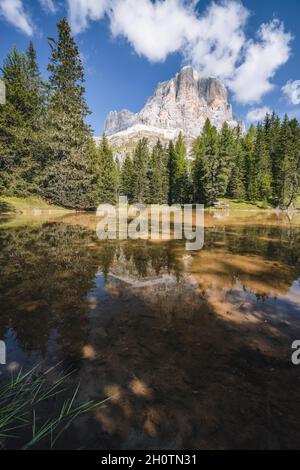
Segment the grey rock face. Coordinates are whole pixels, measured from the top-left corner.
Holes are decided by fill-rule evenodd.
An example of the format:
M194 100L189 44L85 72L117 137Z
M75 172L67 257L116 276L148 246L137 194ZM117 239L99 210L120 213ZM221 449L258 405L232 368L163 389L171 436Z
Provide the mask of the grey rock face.
M230 127L234 127L238 124L233 115L232 108L228 101L228 93L223 83L215 78L200 77L198 73L191 67L184 67L175 77L168 81L159 84L154 94L147 102L144 107L139 113L135 114L127 110L110 113L107 119L104 131L106 135L111 136L119 132L129 130L134 131L135 126L147 126L151 131L151 128L173 131L178 130L183 131L186 136L195 137L200 134L207 118L220 130L224 122L228 123Z
M112 135L119 132L127 129L132 126L136 123L137 115L126 109L116 112L118 111L111 111L108 116L105 125L104 131L106 135Z

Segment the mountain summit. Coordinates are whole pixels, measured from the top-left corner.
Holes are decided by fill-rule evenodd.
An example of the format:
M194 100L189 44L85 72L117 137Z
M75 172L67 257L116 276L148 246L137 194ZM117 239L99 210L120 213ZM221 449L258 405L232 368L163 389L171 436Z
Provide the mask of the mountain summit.
M143 109L135 114L128 110L114 111L109 114L105 124L104 133L108 136L118 135L122 136L145 133L149 135L153 133L167 139L174 138L181 131L188 137L195 137L200 134L207 118L220 130L224 122L228 123L230 127L235 127L239 124L234 118L231 105L228 100L228 93L223 83L218 79L211 77L201 77L195 69L189 66L183 68L175 77L168 81L159 84L153 96L149 98Z

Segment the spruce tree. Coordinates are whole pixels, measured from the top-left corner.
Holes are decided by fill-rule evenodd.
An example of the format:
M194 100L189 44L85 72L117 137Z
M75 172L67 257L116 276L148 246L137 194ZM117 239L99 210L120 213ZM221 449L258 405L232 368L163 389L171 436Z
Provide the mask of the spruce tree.
M280 119L274 112L271 117L271 125L270 138L268 143L269 147L272 169L272 174L273 186L272 190L273 194L273 197L277 202L280 198L281 176L282 155L280 149L281 125Z
M149 159L148 142L146 138L142 138L138 143L133 155L133 191L132 198L134 203L148 203L150 198L149 177Z
M167 153L168 155L168 160L167 167L169 186L168 184L169 189L168 200L169 205L176 203L176 195L175 184L176 170L177 166L176 165L176 155L174 146L173 141L170 141L169 144Z
M281 135L281 150L283 159L281 169L281 185L280 206L284 209L288 209L293 206L299 193L299 188L300 180L299 182L300 164L300 127L298 121L294 118L290 123L286 115L282 124Z
M188 178L187 152L186 147L182 133L180 132L175 144L175 171L173 176L174 178L173 185L174 183L173 194L174 202L178 204L183 204L187 202L188 196L189 181Z
M166 160L166 153L159 139L152 151L150 162L149 182L150 200L151 204L168 204L168 180Z
M226 194L229 182L230 177L234 163L234 149L235 145L234 133L229 127L227 123L224 123L220 134L219 143L218 161L217 165L216 182L218 194L218 197L222 197Z
M121 168L120 185L120 194L127 197L129 203L133 202L133 197L134 175L134 170L132 158L130 154L126 154L126 156Z
M240 134L240 130L238 127L235 131L235 136L232 149L233 154L233 158L231 168L231 173L229 179L227 190L227 196L236 199L245 199L246 195L246 188L245 184L246 176L246 169L245 154L244 150L243 141Z
M193 161L192 168L193 190L194 201L192 202L199 203L205 203L206 199L205 186L205 182L206 168L204 156L204 140L201 135L194 140L192 150L192 154L194 158Z
M118 183L117 166L105 135L103 135L98 151L99 155L100 173L99 191L98 202L108 204L115 204L117 199L117 187Z
M247 133L243 139L242 144L244 156L245 168L245 182L246 196L248 200L251 200L253 195L256 191L255 186L256 181L255 177L256 173L255 143L256 143L256 127L253 125L251 125Z
M257 170L256 176L257 180L257 193L258 199L263 200L268 200L272 194L272 173L270 155L268 147L264 130L262 126L258 123L257 130L256 141L256 145L255 149Z
M203 200L196 201L210 205L216 201L218 196L218 184L217 186L218 179L219 157L219 136L216 127L212 126L208 118L203 129L202 135L198 144L193 150L196 163L194 166L194 188L201 188Z
M96 206L95 195L97 191L94 186L99 179L94 175L97 170L97 153L90 129L84 121L89 112L84 96L84 71L78 48L71 34L70 26L65 18L58 23L58 40L49 39L52 52L48 69L50 73L50 92L47 122L47 137L46 160L45 164L42 191L44 196L56 203L68 207L79 209L88 209Z
M39 165L40 143L42 139L40 133L42 125L43 108L45 96L43 91L42 82L36 60L36 54L31 42L27 54L21 53L14 47L12 51L5 59L2 70L3 80L6 86L7 97L6 104L0 107L0 149L1 153L0 162L0 190L8 194L15 194L21 196L25 196L37 190L36 176L40 172Z

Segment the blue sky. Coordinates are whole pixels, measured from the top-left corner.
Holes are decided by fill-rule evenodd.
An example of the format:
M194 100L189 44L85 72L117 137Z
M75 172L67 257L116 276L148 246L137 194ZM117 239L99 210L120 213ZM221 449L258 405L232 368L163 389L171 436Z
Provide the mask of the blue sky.
M0 0L0 63L14 44L21 50L25 49L31 38L37 50L40 67L45 77L49 53L47 38L56 35L56 23L62 16L68 16L84 59L86 78L87 100L92 113L89 120L96 135L101 133L105 119L109 111L127 108L133 111L139 111L154 90L158 82L171 78L183 65L191 64L203 74L219 76L227 84L236 117L249 122L256 120L268 109L300 118L300 42L298 36L300 9L300 0L273 1L251 0L222 2L173 0L157 1L141 0Z

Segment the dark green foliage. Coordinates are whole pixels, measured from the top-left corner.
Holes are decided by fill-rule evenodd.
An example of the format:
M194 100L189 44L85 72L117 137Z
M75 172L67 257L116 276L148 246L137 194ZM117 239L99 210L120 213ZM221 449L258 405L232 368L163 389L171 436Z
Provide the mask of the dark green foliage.
M300 127L298 121L294 119L290 121L285 116L281 131L281 144L280 146L282 154L282 162L280 174L281 178L280 179L281 183L279 199L280 206L283 208L290 208L294 203L299 192L300 155Z
M251 200L252 185L252 181L255 173L255 153L256 133L256 129L254 125L251 125L247 133L242 140L242 150L244 158L245 178L245 188L247 199Z
M92 138L90 129L85 123L85 119L89 112L84 97L84 72L78 48L72 36L67 20L63 19L58 24L58 40L51 40L52 53L48 69L50 73L50 94L46 126L47 130L45 150L46 161L44 163L44 169L42 183L42 195L51 201L64 206L79 209L86 209L95 207L96 203L95 198L97 191L94 186L97 181L95 175L97 168L95 153L95 145Z
M256 131L256 142L254 150L254 160L253 171L251 175L252 181L251 191L249 195L251 200L262 200L270 198L272 194L272 176L270 154L267 143L265 133L263 127L259 124Z
M193 149L193 154L195 159L193 176L195 193L200 199L197 198L196 202L203 203L210 205L216 201L219 193L218 187L218 183L220 176L218 172L220 163L219 156L219 138L216 127L212 126L209 120L207 120L204 127L202 135L196 142Z
M174 147L173 143L170 143L168 151L168 160L169 182L169 204L183 204L187 202L188 198L188 192L189 184L188 175L187 152L186 147L182 133L180 133Z
M168 156L160 141L158 140L152 151L150 163L149 183L150 195L150 202L154 204L168 204L168 190L169 186L168 181L167 160Z
M120 194L127 197L130 204L133 200L133 196L134 176L134 171L133 162L130 154L127 154L124 161L121 169L120 190Z
M132 201L135 203L148 203L150 198L150 191L149 170L150 160L149 156L148 143L147 139L143 138L138 143L133 156L133 178Z
M43 86L36 60L36 55L31 42L27 54L18 52L15 46L4 61L2 72L2 78L6 86L6 104L0 106L0 190L3 194L26 195L36 192L37 186L36 177L39 172L39 157L43 111L45 95Z
M240 135L240 130L238 129L232 143L232 158L231 173L228 180L227 192L227 196L236 199L245 199L246 195L246 189L245 185L246 177L246 163L244 150L243 145L243 141Z
M98 203L107 203L114 204L117 202L118 182L118 168L116 163L114 160L113 155L108 143L107 138L103 136L98 150L99 156L99 165L100 175L98 188Z
M236 137L233 131L229 127L227 123L224 123L219 138L219 146L217 166L217 173L216 182L218 193L218 197L223 197L226 193L232 171L238 167L238 172L237 174L242 181L242 175L240 175L241 170L240 153L239 145L240 143L239 137L240 136Z

